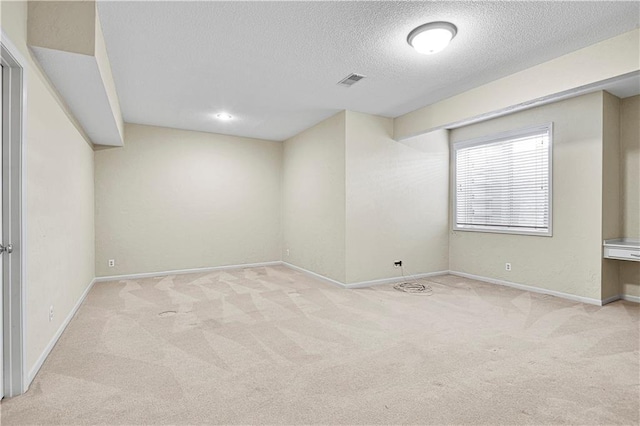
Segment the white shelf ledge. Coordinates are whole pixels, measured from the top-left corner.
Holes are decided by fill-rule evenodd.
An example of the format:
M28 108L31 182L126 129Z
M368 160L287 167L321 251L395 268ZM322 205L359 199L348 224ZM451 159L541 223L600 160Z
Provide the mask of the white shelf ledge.
M604 240L604 258L619 260L633 261L640 262L640 240L631 238L619 238L615 239Z

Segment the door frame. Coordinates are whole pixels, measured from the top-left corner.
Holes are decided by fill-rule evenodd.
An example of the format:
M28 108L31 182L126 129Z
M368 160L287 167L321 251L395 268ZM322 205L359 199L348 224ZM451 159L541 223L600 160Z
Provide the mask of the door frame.
M0 27L0 60L4 70L2 77L3 90L2 167L3 227L4 244L13 244L13 253L2 255L3 269L2 299L3 303L3 342L0 348L3 352L3 382L4 397L12 397L25 393L29 385L26 368L26 351L25 326L26 304L25 282L26 232L25 220L26 204L25 183L26 101L27 97L25 68L27 61Z

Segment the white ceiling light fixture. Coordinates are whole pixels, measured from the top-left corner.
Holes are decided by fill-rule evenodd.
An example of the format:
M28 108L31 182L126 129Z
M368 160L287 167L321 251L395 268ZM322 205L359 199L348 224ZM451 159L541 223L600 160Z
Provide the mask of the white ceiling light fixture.
M222 121L229 121L233 119L233 116L225 112L222 112L215 114L215 118Z
M457 33L457 27L451 23L439 21L424 24L411 31L408 36L407 41L417 52L424 54L433 54L441 51L447 47L447 46Z

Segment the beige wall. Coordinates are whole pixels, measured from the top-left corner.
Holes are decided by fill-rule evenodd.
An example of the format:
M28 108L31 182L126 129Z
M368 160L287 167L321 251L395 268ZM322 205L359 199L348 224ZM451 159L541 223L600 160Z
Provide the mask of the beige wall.
M97 12L95 1L28 1L28 12L30 24L28 28L28 38L29 44L41 47L67 51L92 56L95 51L95 27ZM33 21L40 25L32 25Z
M634 96L621 100L620 123L620 150L621 202L622 224L622 236L631 238L640 239L640 96ZM622 293L631 296L640 297L640 262L628 262L620 261L620 277Z
M99 151L97 162L94 224L94 152L29 54L26 44L27 2L1 2L1 27L26 58L27 94L26 186L27 252L26 296L28 309L26 322L27 368L31 370L96 273L108 275L275 260L282 259L334 279L351 282L395 275L388 262L401 255L411 273L438 270L446 257L446 240L442 233L441 203L420 207L432 211L423 217L405 206L422 202L423 179L441 181L443 148L440 138L408 141L404 147L389 140L389 119L342 112L282 144L143 126L130 126L127 148ZM553 238L457 232L450 232L450 269L595 298L600 298L602 199L602 94L592 94L459 129L451 133L454 141L550 121L554 121L554 234ZM640 239L638 183L640 166L639 96L622 100L620 112L622 235ZM435 116L422 121L436 106L399 120L398 135L405 137L454 118ZM623 293L640 296L640 271L638 263L621 262L620 275ZM614 73L637 61L637 48L634 55L619 55L597 72ZM608 49L613 56L637 45L637 31L593 47L607 48L607 43L621 43L626 49ZM434 239L445 248L439 257L433 250L436 244L424 244L424 238ZM489 99L478 89L458 99ZM442 186L428 186L434 199L443 200ZM391 200L383 209L373 210L366 195L378 198L377 206ZM429 217L434 227L419 227L424 217ZM50 304L56 309L52 323L47 320ZM108 258L116 259L116 268L106 268ZM504 272L506 261L512 262L513 272ZM285 221L280 247L280 217ZM392 232L381 225L393 223ZM599 79L593 72L584 78ZM404 221L393 221L398 213ZM99 237L95 247L94 229ZM488 105L482 111L499 107ZM352 135L348 146L346 132Z
M532 101L543 102L556 94L573 90L577 88L638 71L640 67L640 29L636 29L524 70L486 84L396 118L394 134L396 139L401 139L498 111L511 110L515 105L525 109Z
M280 183L282 144L276 142L149 126L125 124L125 147L97 151L95 180L96 202L96 272L98 276L106 276L276 261L280 259ZM115 267L108 268L108 259L115 259Z
M393 119L360 113L344 111L286 141L284 147L283 170L283 261L347 284L400 276L401 271L393 267L394 260L403 260L406 273L421 273L448 270L448 133L440 131L398 143L392 139Z
M282 217L283 222L282 245L282 257L284 261L341 282L345 281L346 274L345 257L345 112L341 112L284 142Z
M109 145L123 146L123 120L98 14L96 1L55 1L29 1L27 24L28 43L40 63L54 82L53 86L58 88L73 108L73 112L77 115L96 144L105 143ZM65 78L70 81L76 78L86 80L86 98L93 101L81 101L82 93L74 93ZM99 117L90 119L91 113L80 113L89 109Z
M602 143L603 147L602 188L602 233L601 240L617 238L621 237L620 188L620 175L619 171L620 153L620 99L604 91L603 96L603 135ZM620 292L619 277L619 265L620 261L602 258L602 283L601 298L605 299L618 296Z
M26 248L26 349L27 369L31 372L45 349L94 277L94 227L93 150L67 116L54 93L30 56L26 44L27 2L2 2L2 29L26 58L27 96L26 137L26 221L27 225ZM50 305L54 305L54 320L49 322L48 313Z
M540 107L458 129L451 132L451 143L538 124L553 122L553 237L529 236L473 232L451 232L450 245L450 270L518 283L600 300L601 295L602 151L603 93L599 92ZM505 262L512 263L512 272L505 271Z
M395 260L402 260L405 273L422 273L448 270L448 195L449 163L448 132L443 130L421 136L399 143L392 139L393 119L347 111L346 120L346 283L352 283L399 276L401 272L392 265Z

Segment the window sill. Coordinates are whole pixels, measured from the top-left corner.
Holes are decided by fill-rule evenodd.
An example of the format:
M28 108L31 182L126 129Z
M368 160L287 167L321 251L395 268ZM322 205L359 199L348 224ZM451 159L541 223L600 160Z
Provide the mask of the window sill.
M552 230L545 231L523 230L518 230L506 228L491 228L479 227L475 228L471 227L455 227L451 230L454 232L467 232L490 233L502 234L521 235L533 236L546 237L552 237Z

